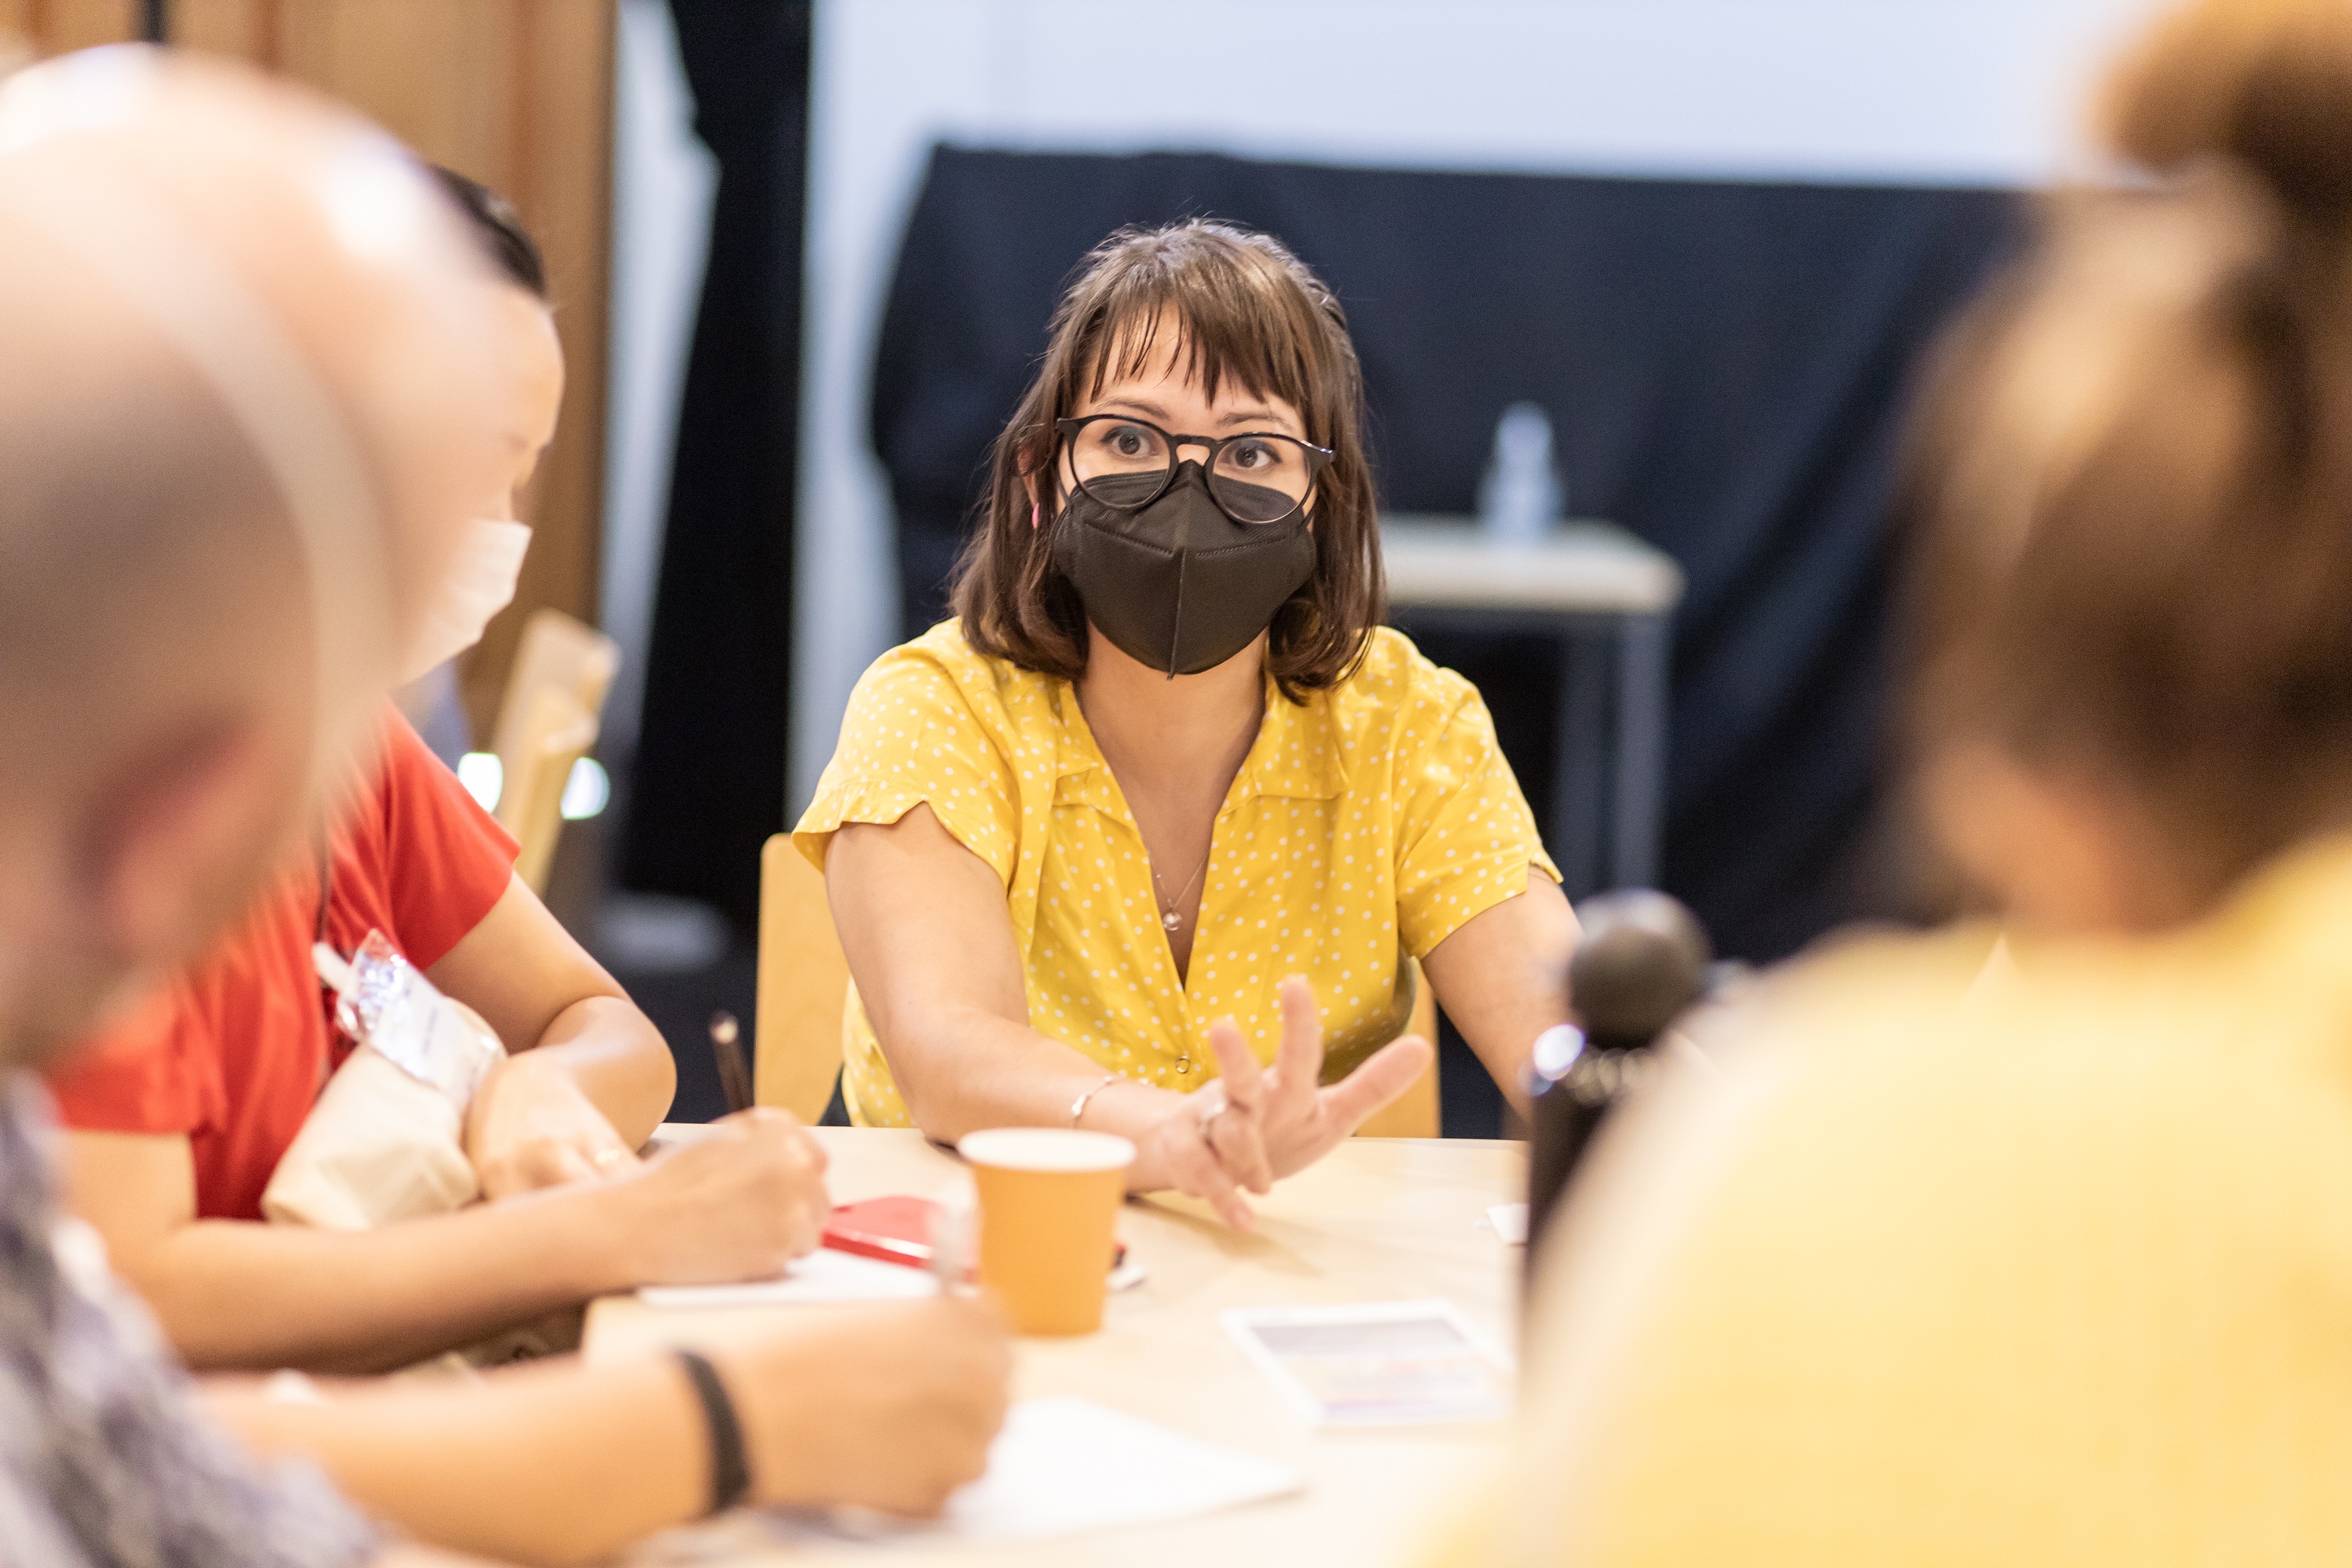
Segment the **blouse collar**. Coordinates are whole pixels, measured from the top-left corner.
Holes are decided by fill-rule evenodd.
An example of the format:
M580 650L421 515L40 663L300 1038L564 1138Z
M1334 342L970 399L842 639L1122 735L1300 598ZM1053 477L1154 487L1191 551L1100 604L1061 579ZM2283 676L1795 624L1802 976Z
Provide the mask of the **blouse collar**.
M1331 800L1343 793L1347 781L1330 691L1309 692L1304 703L1292 703L1268 677L1265 683L1264 713L1258 732L1228 794L1227 804L1255 796ZM1063 679L1056 693L1056 776L1059 797L1109 810L1115 805L1115 785L1078 702L1073 683Z

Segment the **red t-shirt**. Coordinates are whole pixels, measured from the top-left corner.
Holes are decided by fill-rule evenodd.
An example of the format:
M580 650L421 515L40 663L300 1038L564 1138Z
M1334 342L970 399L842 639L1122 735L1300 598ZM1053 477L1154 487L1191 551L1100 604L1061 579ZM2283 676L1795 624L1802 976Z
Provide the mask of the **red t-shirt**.
M97 1131L188 1134L194 1154L197 1214L204 1217L259 1219L261 1194L327 1079L352 1046L331 1022L311 953L320 895L314 858L272 882L240 925L207 957L50 1079L61 1119L68 1128ZM330 836L333 865L326 940L345 953L377 929L419 970L440 960L487 915L509 886L518 846L395 712L386 708L377 770Z

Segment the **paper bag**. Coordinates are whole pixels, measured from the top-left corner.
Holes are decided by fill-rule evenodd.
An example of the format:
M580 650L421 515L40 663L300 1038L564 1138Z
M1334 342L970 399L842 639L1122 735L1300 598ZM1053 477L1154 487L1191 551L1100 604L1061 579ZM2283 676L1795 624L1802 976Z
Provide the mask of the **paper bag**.
M337 1017L358 1045L326 1087L274 1173L262 1198L263 1214L270 1221L350 1231L457 1209L479 1195L478 1183L463 1144L464 1120L474 1091L504 1053L494 1032L471 1008L443 995L381 935L372 931L348 961L321 945L317 953L321 976L339 992Z
M476 1173L462 1147L462 1113L444 1094L405 1072L370 1047L360 1047L334 1074L274 1173L261 1201L268 1220L344 1231L365 1230L401 1219L455 1210L480 1194Z

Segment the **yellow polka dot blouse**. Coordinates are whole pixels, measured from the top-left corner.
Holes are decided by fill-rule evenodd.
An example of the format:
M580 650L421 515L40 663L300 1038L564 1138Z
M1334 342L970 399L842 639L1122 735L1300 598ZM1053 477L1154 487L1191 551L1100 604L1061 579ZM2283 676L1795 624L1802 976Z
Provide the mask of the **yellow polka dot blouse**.
M1001 878L1025 972L1030 1025L1120 1073L1171 1089L1193 1089L1215 1072L1207 1027L1229 1015L1265 1060L1280 1038L1276 984L1293 972L1309 977L1323 1004L1328 1079L1402 1031L1412 1000L1402 959L1423 956L1474 915L1524 890L1531 866L1558 879L1480 699L1468 681L1431 663L1396 631L1376 630L1363 665L1343 684L1293 705L1269 685L1261 729L1215 819L1188 978L1180 979L1160 922L1143 843L1118 784L1097 747L1070 684L975 652L951 620L880 658L855 688L837 749L794 836L799 848L821 868L831 833L844 823L893 823L919 802ZM908 1116L853 986L844 1019L845 1101L860 1125L907 1125Z

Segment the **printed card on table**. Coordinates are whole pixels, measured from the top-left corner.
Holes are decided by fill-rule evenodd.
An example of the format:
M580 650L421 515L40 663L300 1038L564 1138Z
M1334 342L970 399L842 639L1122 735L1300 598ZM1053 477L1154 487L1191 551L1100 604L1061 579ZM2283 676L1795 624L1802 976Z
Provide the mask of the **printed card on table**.
M1453 1303L1443 1299L1337 1306L1230 1310L1221 1316L1228 1331L1297 1410L1311 1423L1341 1426L1490 1421L1508 1415L1515 1372L1508 1357L1469 1325Z

